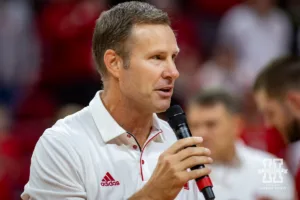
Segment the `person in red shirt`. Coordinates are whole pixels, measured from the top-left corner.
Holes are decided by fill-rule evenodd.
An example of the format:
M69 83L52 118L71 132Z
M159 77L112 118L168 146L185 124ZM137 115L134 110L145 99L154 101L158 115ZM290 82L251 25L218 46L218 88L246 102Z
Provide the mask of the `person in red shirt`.
M20 172L21 167L19 164L20 153L18 139L12 134L10 129L11 125L11 121L10 112L8 108L0 104L0 199L5 199L9 200L14 199L14 194L18 186L19 182L18 182L21 175Z
M50 88L52 92L54 92L58 99L62 99L63 103L65 103L75 95L76 95L78 90L83 91L88 94L81 94L81 96L89 95L84 99L90 99L94 94L95 88L98 88L98 75L94 66L91 49L94 26L96 20L105 6L100 4L101 1L93 0L68 0L62 1L52 0L44 9L39 17L38 23L43 55L43 60L40 73L39 85L43 88ZM87 103L89 101L84 101L83 104Z

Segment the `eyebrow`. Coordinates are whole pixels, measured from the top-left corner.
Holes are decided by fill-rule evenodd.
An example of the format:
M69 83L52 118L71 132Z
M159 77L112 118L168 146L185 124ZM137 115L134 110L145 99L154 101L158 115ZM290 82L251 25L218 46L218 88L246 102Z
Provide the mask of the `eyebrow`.
M155 51L155 50L150 53L165 54L167 53L167 51L163 51L159 50ZM177 55L180 51L180 49L177 50L172 52L172 54L176 54Z

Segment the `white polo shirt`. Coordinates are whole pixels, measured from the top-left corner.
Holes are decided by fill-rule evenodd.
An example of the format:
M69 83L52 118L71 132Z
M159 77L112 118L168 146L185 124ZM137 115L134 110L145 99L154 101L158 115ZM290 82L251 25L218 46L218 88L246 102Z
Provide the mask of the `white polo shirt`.
M144 146L140 148L132 135L126 132L111 116L102 103L99 93L99 91L89 105L82 110L59 121L51 128L47 129L41 137L36 145L31 161L30 178L21 197L24 200L34 199L43 200L54 200L66 199L79 200L83 199L94 200L114 200L127 199L139 190L148 181L156 166L159 155L172 145L177 139L169 125L164 121L158 118L156 114L153 115L153 128ZM192 180L181 190L176 199L179 200L185 200L204 199L202 193L198 191L195 181Z
M217 187L214 187L215 194L223 200L251 200L258 199L258 197L268 197L274 200L295 200L294 196L295 192L295 186L290 172L284 162L280 159L275 158L273 155L247 146L240 141L236 143L237 162L231 166L222 164L217 164L215 163L211 165L212 172L210 176L212 181ZM218 187L220 185L223 187Z

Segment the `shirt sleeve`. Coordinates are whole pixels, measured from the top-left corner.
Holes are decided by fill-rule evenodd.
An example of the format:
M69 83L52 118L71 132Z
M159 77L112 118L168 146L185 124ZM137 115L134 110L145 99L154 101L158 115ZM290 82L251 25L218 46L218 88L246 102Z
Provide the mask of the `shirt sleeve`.
M59 137L54 134L44 134L37 143L31 159L30 173L30 177L28 182L21 197L24 200L37 200L35 199L44 200L52 199L61 200L61 199L68 200L81 200L86 199L86 193L80 174L80 161L78 155L74 149L65 138Z

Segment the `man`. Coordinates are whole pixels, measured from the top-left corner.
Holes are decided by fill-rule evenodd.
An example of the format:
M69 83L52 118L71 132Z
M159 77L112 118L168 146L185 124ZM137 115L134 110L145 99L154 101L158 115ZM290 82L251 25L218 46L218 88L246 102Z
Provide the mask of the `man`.
M258 74L254 83L253 88L255 100L259 109L262 113L267 126L274 126L281 132L284 139L286 143L290 143L289 133L290 125L296 122L294 115L292 114L294 105L294 95L287 95L288 93L293 91L297 85L292 83L298 81L297 78L292 78L298 75L300 77L300 65L297 66L297 61L299 65L300 63L295 57L284 57L275 61L271 63Z
M170 27L169 19L166 13L146 3L136 2L126 2L118 5L103 13L97 21L93 38L93 52L98 68L103 80L104 90L97 93L89 106L78 112L59 121L52 128L47 129L37 144L32 157L30 179L22 195L22 199L103 199L107 200L128 199L132 200L141 199L201 199L202 195L198 190L194 179L210 173L207 167L199 170L187 170L192 166L211 163L210 151L204 147L186 148L192 145L200 145L202 138L194 137L178 141L169 125L158 118L156 114L164 111L169 108L175 79L179 76L174 61L179 51L174 33Z
M238 104L232 96L225 92L217 90L203 91L196 95L189 103L187 107L187 117L191 131L194 136L200 136L204 138L203 146L211 149L213 159L214 163L211 167L213 171L211 178L214 183L223 187L214 187L216 195L221 197L225 200L234 199L252 200L254 199L293 200L294 188L292 180L289 174L283 174L283 183L277 185L277 189L263 182L264 175L262 170L265 169L264 160L276 158L270 154L246 146L239 138L242 126Z
M287 146L285 150L286 154L285 157L292 173L296 179L298 193L298 197L300 200L300 126L299 109L300 101L299 103L300 83L300 58L294 57L285 57L276 60L263 69L257 77L253 87L256 101L259 109L262 113L267 124L276 127L282 134L282 136L286 142Z

